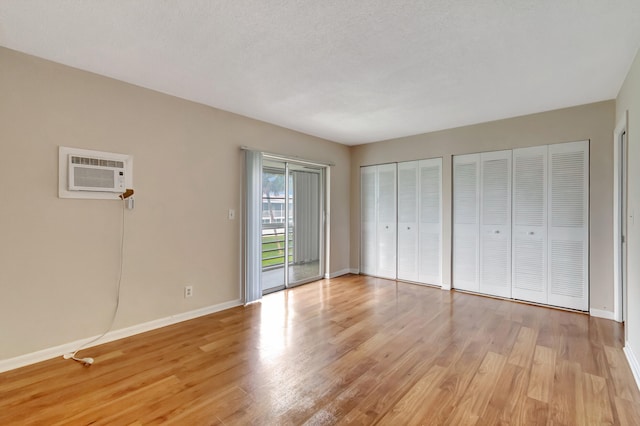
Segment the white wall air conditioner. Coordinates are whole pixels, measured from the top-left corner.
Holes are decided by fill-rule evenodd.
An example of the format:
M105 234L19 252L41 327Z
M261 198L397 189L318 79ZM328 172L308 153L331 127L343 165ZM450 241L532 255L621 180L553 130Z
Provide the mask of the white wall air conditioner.
M83 149L60 146L58 157L58 198L93 199L106 199L119 200L121 195L129 188L133 188L133 156L126 154Z
M126 189L125 182L125 162L117 159L102 158L74 155L69 155L68 160L68 189L71 191L93 191L123 193Z

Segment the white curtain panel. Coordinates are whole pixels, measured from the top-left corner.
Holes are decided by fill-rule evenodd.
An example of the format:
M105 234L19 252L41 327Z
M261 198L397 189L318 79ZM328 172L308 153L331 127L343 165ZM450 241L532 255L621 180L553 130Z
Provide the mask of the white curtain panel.
M261 152L246 150L245 153L245 219L245 234L244 285L245 295L244 302L247 304L261 299L262 295L262 285L261 281L262 269L262 255L261 244L262 220L261 216L262 204L262 161L263 157Z
M292 172L293 177L294 195L294 263L305 263L319 260L320 194L319 192L320 182L318 173L296 171Z

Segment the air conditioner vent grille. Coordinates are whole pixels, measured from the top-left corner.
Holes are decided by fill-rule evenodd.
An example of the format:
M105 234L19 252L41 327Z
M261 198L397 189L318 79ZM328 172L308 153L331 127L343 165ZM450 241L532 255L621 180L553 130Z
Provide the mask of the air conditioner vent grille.
M76 164L96 166L114 168L124 168L124 162L120 161L110 160L88 157L72 156L71 159L71 163Z

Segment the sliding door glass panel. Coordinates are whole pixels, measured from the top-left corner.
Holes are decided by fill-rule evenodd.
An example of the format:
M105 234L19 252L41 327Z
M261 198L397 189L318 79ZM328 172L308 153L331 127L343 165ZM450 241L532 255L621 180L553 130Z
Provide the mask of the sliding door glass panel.
M299 165L292 163L288 163L289 180L290 184L289 190L288 227L290 242L290 251L288 259L288 285L290 286L320 279L323 274L323 261L322 257L323 249L323 229L322 170L316 168Z
M285 164L272 161L264 160L262 180L263 184L262 193L262 278L263 292L266 293L285 288L285 243L286 239L285 226L286 211L285 213Z

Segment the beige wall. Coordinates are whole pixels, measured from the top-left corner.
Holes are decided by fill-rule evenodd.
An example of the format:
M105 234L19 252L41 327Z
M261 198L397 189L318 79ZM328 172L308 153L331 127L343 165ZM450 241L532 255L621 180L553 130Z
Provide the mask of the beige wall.
M443 157L443 254L443 282L448 286L451 282L451 172L452 155L516 148L590 139L590 307L613 312L612 198L613 160L612 136L614 125L615 101L608 101L588 105L480 124L353 147L351 153L351 194L359 194L359 168L364 165L438 157ZM355 195L351 200L351 268L358 268L360 254L359 249L360 209L359 198Z
M637 215L640 210L640 168L635 160L640 158L640 50L636 55L635 59L616 100L616 124L628 113L628 150L628 213ZM640 223L629 218L628 222L627 269L628 274L627 287L627 317L625 330L627 338L627 344L639 360L640 358L640 304L640 264L637 260L640 256Z
M58 145L130 154L134 156L135 210L126 212L126 240L121 309L114 329L121 328L240 298L240 254L241 218L229 222L227 214L229 207L241 212L242 145L319 161L332 161L331 181L331 272L349 268L349 206L350 153L348 147L29 56L0 47L0 186L3 199L0 205L0 360L47 348L101 333L108 324L114 307L114 294L117 275L121 206L117 201L61 199L57 197ZM183 286L194 285L194 298L183 299Z

